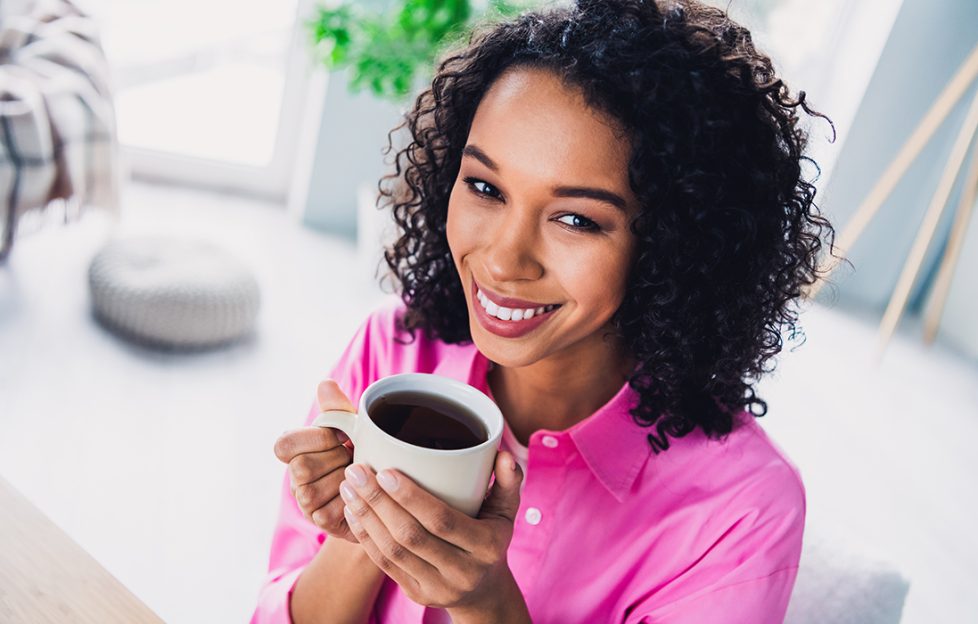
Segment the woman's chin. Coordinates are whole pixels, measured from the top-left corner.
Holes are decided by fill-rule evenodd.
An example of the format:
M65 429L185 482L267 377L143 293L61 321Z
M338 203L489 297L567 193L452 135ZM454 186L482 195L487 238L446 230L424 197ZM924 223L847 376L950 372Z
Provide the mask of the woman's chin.
M523 344L516 344L512 341L491 334L479 327L470 327L474 345L486 358L498 366L509 368L518 368L527 366L536 362L538 358L528 352L527 345ZM509 341L510 345L500 344Z

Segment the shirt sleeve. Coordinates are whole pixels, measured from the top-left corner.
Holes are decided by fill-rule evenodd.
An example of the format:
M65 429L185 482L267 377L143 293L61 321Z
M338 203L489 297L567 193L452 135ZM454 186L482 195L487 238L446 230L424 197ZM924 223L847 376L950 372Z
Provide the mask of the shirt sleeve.
M717 540L702 552L696 562L666 586L647 593L627 611L623 624L711 624L718 622L733 624L782 624L796 576L801 553L806 506L804 487L792 468L782 465L744 484L739 497L731 501L725 510L740 509L738 513L726 516L726 524Z
M773 573L767 576L724 586L659 607L639 605L626 620L626 624L712 624L719 622L734 624L783 624L789 598L797 572L797 567L791 567Z
M292 624L290 603L294 585L305 567L317 553L328 536L305 517L291 493L290 480L286 467L281 489L279 517L273 533L268 573L261 586L257 606L250 621L253 624ZM358 403L361 394L369 382L375 363L371 362L370 338L374 331L374 318L368 318L359 328L327 377L335 380L354 405ZM304 425L309 427L319 412L318 400L314 399Z

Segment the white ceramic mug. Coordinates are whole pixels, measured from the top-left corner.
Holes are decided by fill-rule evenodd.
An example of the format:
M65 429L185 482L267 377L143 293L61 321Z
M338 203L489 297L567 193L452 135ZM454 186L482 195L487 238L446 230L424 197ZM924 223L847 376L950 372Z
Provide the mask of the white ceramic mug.
M369 385L361 396L357 413L333 410L320 413L313 422L314 426L340 429L352 440L354 447L353 462L367 465L376 472L391 468L396 469L451 506L472 517L476 516L484 500L502 435L503 419L498 406L486 395L468 384L438 375L423 373L403 373L382 378ZM434 395L462 406L482 421L488 434L488 440L470 448L448 450L420 447L401 440L382 430L369 416L369 410L374 401L388 394L407 391Z

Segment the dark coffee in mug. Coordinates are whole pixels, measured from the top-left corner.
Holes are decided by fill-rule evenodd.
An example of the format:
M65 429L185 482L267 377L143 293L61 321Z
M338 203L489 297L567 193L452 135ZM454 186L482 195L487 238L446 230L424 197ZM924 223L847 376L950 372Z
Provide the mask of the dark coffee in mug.
M487 428L479 417L466 408L448 399L427 393L403 391L386 394L374 400L369 407L368 413L373 422L390 435L409 444L433 449L454 450L478 446L489 439Z

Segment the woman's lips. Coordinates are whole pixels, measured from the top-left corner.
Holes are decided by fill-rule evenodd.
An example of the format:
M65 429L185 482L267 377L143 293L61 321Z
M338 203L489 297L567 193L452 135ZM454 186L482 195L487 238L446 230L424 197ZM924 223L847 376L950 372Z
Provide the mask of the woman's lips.
M511 297L506 297L492 291L488 291L476 282L473 277L472 281L474 286L483 294L487 296L494 303L499 306L504 306L513 309L517 308L522 309L545 307L551 304L538 303Z
M559 305L552 310L535 315L531 318L517 321L505 321L490 315L482 305L477 295L478 287L473 278L471 285L471 296L476 316L482 326L490 332L503 337L514 338L522 336L532 331L548 320L561 306Z

